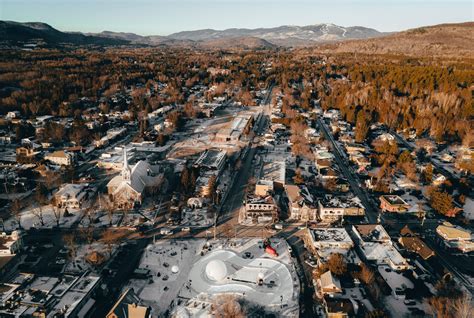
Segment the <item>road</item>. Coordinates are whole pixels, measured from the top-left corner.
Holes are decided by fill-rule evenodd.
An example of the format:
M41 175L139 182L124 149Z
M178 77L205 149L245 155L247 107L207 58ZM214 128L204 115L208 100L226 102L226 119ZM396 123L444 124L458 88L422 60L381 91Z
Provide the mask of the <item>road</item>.
M361 200L366 210L366 215L369 222L374 223L376 222L379 214L378 208L374 206L373 202L365 189L360 186L358 179L349 168L349 164L345 158L343 151L335 141L332 135L326 125L321 118L317 118L317 122L327 140L331 142L336 161L342 172L348 180L351 187L354 192ZM446 268L472 293L474 289L471 283L458 268L454 262L453 258L449 258L438 244L427 236L427 244L436 252L441 263ZM427 220L423 229L424 231L429 228L433 230L432 226L437 226L437 222L433 221ZM413 147L397 134L393 133L395 137L408 147L411 151ZM381 220L384 224L386 222L385 218L382 216ZM419 221L414 221L412 222L419 223Z
M250 148L239 170L235 175L236 176L230 189L229 188L229 193L222 204L220 210L221 212L216 221L218 225L225 223L232 219L231 224L235 225L238 224L238 215L240 210L243 205L245 190L253 168L252 160L254 159L257 150L257 146L251 141L249 145ZM271 95L274 85L271 85L268 89L266 96L263 103L264 109L264 113L260 121L256 123L256 127L255 132L258 134L262 134L267 128L268 115L270 112L270 105Z
M366 216L370 223L376 223L379 213L379 209L373 203L370 197L365 189L361 187L359 179L354 174L349 167L349 163L346 159L345 155L343 151L336 142L332 134L322 119L319 116L317 119L317 123L324 135L326 139L330 141L333 152L336 162L344 176L346 177L354 194L361 200L362 204L365 208Z

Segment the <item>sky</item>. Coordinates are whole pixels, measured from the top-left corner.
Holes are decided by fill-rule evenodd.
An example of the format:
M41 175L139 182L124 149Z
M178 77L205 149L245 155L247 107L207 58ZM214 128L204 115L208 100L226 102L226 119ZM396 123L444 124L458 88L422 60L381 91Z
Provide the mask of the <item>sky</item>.
M380 31L398 31L421 26L445 23L474 21L473 0L310 0L129 0L0 0L0 20L9 20L23 22L45 22L62 31L100 32L104 30L122 32L131 32L143 35L167 35L175 32L210 28L214 29L272 27L283 25L306 25L322 23L332 23L343 26L362 26L374 28Z

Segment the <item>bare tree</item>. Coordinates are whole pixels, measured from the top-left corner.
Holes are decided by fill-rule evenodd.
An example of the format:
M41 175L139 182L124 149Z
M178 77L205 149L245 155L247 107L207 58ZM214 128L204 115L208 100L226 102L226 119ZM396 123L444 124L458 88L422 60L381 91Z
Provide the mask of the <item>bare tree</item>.
M58 207L57 200L54 196L52 200L51 199L51 204L54 217L55 218L57 227L59 227L61 216L61 209Z
M18 226L19 229L21 229L21 214L20 216L21 208L21 203L19 199L14 199L11 205L11 212L12 216L16 219Z
M217 297L214 302L214 316L217 318L240 318L247 317L243 311L241 306L234 296L230 295L223 295Z
M91 226L94 221L95 209L92 205L87 207L86 207L84 211L84 216L88 218L89 222L89 226Z
M107 214L107 216L109 221L109 225L112 226L113 217L114 211L115 213L115 208L114 204L107 196L103 196L101 202L102 200L102 204Z
M69 256L71 260L74 260L77 254L77 250L78 248L76 240L76 234L75 232L71 232L64 235L63 236L63 241L65 245L69 251Z
M85 240L88 244L92 244L94 240L94 228L90 226L86 227L82 227L80 230L80 233L83 240Z
M113 231L109 230L104 230L104 232L102 234L102 240L106 245L109 256L111 256L112 252L112 248L114 244L118 241L118 237L117 236Z
M38 186L35 190L35 199L37 204L36 208L32 210L33 215L35 215L39 220L42 226L44 226L43 206L48 203L47 194L46 195L47 190L48 189L43 186Z
M43 207L40 203L37 207L32 210L32 214L37 217L43 227L45 225L44 220L43 211Z
M456 313L456 317L463 318L467 318L474 317L474 309L471 302L471 298L466 292L463 296L457 299L456 300L453 305Z
M366 264L362 264L361 268L360 277L363 282L367 285L371 285L374 281L375 276L374 273Z
M347 264L342 254L336 253L335 254L331 254L328 260L328 267L331 272L337 275L342 275L346 273L347 271Z

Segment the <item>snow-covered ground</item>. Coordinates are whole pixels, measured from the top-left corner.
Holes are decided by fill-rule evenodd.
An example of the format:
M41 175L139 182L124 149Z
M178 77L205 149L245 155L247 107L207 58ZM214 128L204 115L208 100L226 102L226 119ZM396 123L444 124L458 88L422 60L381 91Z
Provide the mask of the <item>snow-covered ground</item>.
M152 277L149 279L131 279L127 287L132 287L139 296L147 305L151 306L153 317L166 311L176 299L180 289L187 281L187 274L190 270L194 261L198 256L200 251L205 244L205 240L171 241L165 241L161 240L147 247L138 268L150 270ZM173 274L171 270L173 266L178 266L178 272Z
M183 211L182 216L182 220L181 225L183 226L200 227L206 227L212 225L214 220L212 216L207 212L207 208L203 208L199 209L200 208L193 209L185 208Z
M20 219L21 227L26 230L33 228L52 228L57 225L57 221L51 205L47 205L42 207L42 212L36 207L32 207L21 211L20 215ZM59 227L64 228L70 228L75 222L80 220L83 215L83 211L79 209L68 209L69 216L65 217L64 214L64 209L61 209L61 214L59 223ZM18 228L18 221L13 217L4 222L5 228L6 231L10 231ZM42 224L39 216L38 216L41 212L44 224Z
M65 267L63 271L70 273L82 273L86 270L94 271L95 267L86 261L88 255L94 252L97 252L104 256L105 260L108 260L113 253L117 250L119 244L112 244L109 246L101 242L95 242L91 244L78 245L78 246L74 260L68 262Z
M84 217L81 221L79 225L81 227L86 227L90 226L97 227L107 227L111 226L114 227L118 226L119 221L123 218L121 213L113 213L113 214L109 216L105 211L99 211L94 214L93 219L93 223L90 223L90 221L89 217Z
M378 270L381 275L394 292L396 288L408 289L412 289L414 285L411 280L410 280L403 275L392 270L387 266L379 266ZM404 303L405 297L396 297L393 293L383 299L389 311L393 317L405 317L410 316L411 312L407 309L409 308ZM416 306L412 306L428 312L428 306L429 306L426 302L420 303L416 300Z
M278 257L273 257L265 253L260 239L243 239L208 241L199 239L193 240L160 241L148 246L138 268L150 270L151 279L132 279L126 287L133 287L143 301L153 309L152 315L157 315L184 303L188 300L207 294L212 296L224 294L230 294L242 297L249 301L262 305L268 310L272 310L286 317L297 316L300 287L298 278L285 241L281 239L272 239L272 246L278 253ZM220 278L209 264L215 261L226 268L224 275ZM262 285L257 285L260 278L264 280Z

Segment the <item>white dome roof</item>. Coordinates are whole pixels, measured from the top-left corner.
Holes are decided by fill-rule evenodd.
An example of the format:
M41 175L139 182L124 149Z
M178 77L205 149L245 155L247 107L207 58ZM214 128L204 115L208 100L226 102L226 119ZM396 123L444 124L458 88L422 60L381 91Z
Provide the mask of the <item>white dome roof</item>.
M173 265L171 269L172 273L176 273L175 274L179 272L179 267L177 265Z
M211 260L206 266L206 267L205 271L208 278L215 281L219 281L224 279L227 275L227 268L225 263L221 260Z

